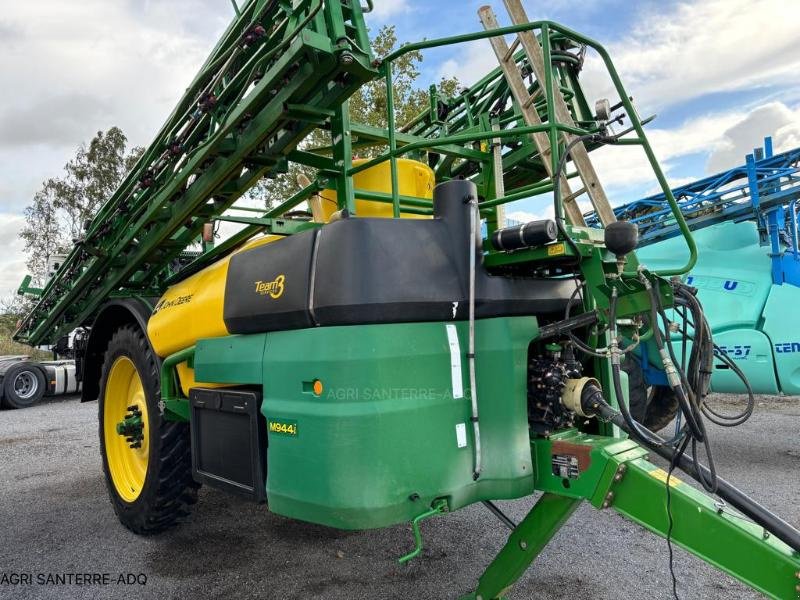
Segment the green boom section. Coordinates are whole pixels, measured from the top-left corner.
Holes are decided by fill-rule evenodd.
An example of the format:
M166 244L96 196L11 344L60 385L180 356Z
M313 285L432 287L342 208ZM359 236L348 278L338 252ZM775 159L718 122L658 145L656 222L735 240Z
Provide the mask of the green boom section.
M286 170L286 157L308 133L337 110L358 87L375 76L367 33L359 3L342 0L300 0L292 3L251 0L245 3L153 142L117 190L96 215L55 276L42 291L37 303L15 335L35 345L50 341L80 325L86 325L104 302L113 296L160 295L173 268L186 248L196 242L205 224L220 216L260 178Z
M198 344L194 362L198 381L226 382L236 379L253 382L255 360L262 359L264 396L262 411L268 422L268 498L271 511L290 517L346 529L374 528L407 521L428 510L436 499L445 499L450 511L484 499L521 497L534 491L527 421L526 384L528 345L538 332L535 317L512 317L476 321L476 359L483 462L483 473L478 481L473 481L473 436L465 352L468 326L466 322L385 324L319 328L203 340ZM322 384L321 394L314 391L315 380Z

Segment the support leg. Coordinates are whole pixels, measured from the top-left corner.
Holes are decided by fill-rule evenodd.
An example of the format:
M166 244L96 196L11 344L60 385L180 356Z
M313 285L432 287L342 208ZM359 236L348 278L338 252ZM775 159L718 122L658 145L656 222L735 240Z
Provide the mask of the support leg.
M519 578L527 569L561 527L575 511L581 500L548 493L545 493L536 503L526 517L511 534L508 541L483 574L479 580L477 590L461 600L498 600Z

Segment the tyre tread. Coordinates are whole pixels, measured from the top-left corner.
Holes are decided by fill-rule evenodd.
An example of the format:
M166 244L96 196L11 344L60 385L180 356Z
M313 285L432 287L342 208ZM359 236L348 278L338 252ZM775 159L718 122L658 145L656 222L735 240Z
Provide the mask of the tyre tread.
M148 399L148 411L158 424L157 435L150 434L151 449L147 477L152 479L146 483L142 495L132 504L125 503L118 497L113 485L105 458L103 465L112 502L117 518L131 531L140 535L152 535L167 530L189 515L189 506L195 503L199 485L193 481L191 474L191 449L188 424L164 420L158 409L160 398L160 365L143 332L136 326L131 324L120 327L113 335L106 350L102 369L101 396L104 392L108 373L121 348L133 348L146 363L147 371L140 374ZM101 399L100 412L100 428L101 446L104 450ZM158 444L157 448L151 447L154 442ZM135 506L139 510L130 510Z

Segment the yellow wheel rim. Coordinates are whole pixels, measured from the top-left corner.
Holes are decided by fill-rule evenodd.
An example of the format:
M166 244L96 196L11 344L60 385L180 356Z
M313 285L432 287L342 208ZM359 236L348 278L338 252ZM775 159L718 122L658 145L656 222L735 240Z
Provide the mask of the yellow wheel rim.
M125 501L130 503L138 498L144 485L147 472L149 447L149 424L146 400L141 378L133 362L127 356L121 356L113 362L107 379L104 397L103 430L107 463L114 486L119 496ZM118 433L118 424L123 423L132 415L131 408L139 411L143 428L139 447L133 447L125 434Z

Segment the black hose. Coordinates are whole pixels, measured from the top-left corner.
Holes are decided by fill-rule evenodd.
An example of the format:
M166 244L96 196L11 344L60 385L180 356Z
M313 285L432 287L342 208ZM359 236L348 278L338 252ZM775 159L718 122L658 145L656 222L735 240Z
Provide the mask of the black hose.
M690 369L694 375L691 385L684 372L680 371L681 384L672 387L687 422L690 433L693 460L697 458L697 442L703 443L708 463L708 478L702 470L698 474L698 480L709 493L716 493L717 485L717 477L713 455L700 406L708 389L708 380L700 372L703 363L713 359L713 354L703 362L703 357L709 354L708 349L713 347L710 334L710 330L699 303L683 284L674 285L676 302L684 301L693 315L695 324L694 333L695 338L690 359ZM666 349L673 363L677 363L669 332L669 321L663 307L659 293L650 287L652 318L656 318L656 310L663 320L666 341ZM664 350L663 341L660 337L660 331L657 327L653 329L660 350ZM696 394L700 395L699 402Z
M620 410L627 425L627 430L631 431L634 438L651 444L664 443L657 441L655 436L646 428L634 420L625 401L620 372L621 368L618 355L616 356L612 355L612 378L615 393ZM615 286L612 290L609 312L609 320L611 329L610 333L612 347L616 348L616 321L618 293Z
M669 327L661 305L660 296L655 288L650 287L649 292L651 299L651 309L650 322L655 342L659 352L666 350L671 356L673 363L677 362L672 351L672 343L665 344L658 323L658 317L662 316L664 322L665 336L669 336ZM681 411L686 418L686 423L692 436L701 440L705 437L702 426L698 421L698 415L692 406L682 385L669 385L678 400ZM684 385L690 390L684 374L681 371L681 378Z
M732 427L740 425L746 421L752 416L755 405L755 398L752 388L743 372L727 354L722 350L718 346L714 345L716 354L740 379L746 387L748 399L747 405L741 413L737 415L727 415L717 412L704 402L701 406L703 413L709 420L717 425L724 427Z
M717 477L716 495L757 524L791 547L795 552L800 552L800 532L785 521L749 497L724 479ZM702 477L708 478L713 477L708 468L700 463L695 459L677 451L674 447L668 445L656 434L652 434L661 440L659 444L643 443L650 449L666 460L671 461L675 458L679 467L690 476L699 482L704 483ZM608 420L630 434L634 435L622 415L605 401L599 402L595 396L593 400L593 407L601 417Z
M712 337L708 336L708 342L702 345L708 350L702 355L699 365L695 361L695 355L693 351L688 370L699 378L689 389L702 390L699 404L702 414L714 424L724 427L732 427L740 425L747 421L752 415L755 407L755 397L751 386L745 374L723 349L713 343ZM741 413L734 415L727 415L717 412L705 402L705 396L710 384L713 366L713 361L715 356L728 366L742 382L747 392L747 405ZM687 338L687 326L695 327L694 341L698 338L695 323L702 321L705 330L710 331L710 327L704 317L702 308L689 287L680 283L676 295L676 304L692 311L692 321L683 312L683 322L682 344L685 349Z
M605 359L606 355L598 352L577 338L571 330L567 330L566 333L571 342L580 350L588 355ZM566 321L571 318L571 307L576 295L581 292L582 286L576 278L576 288L572 293L567 303L565 310L565 315L564 320ZM583 305L583 299L581 296L581 302Z

